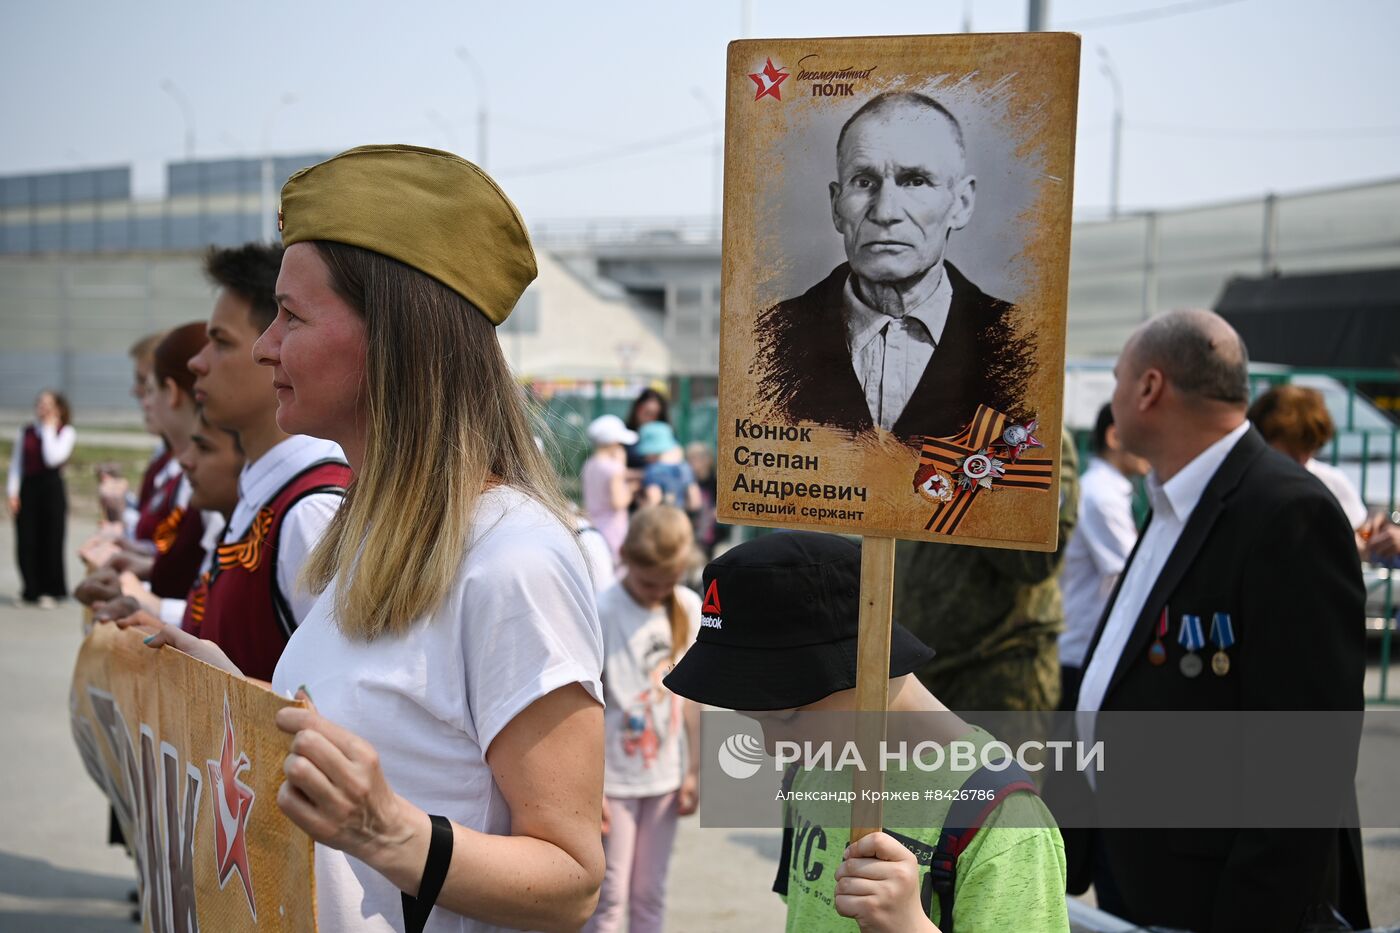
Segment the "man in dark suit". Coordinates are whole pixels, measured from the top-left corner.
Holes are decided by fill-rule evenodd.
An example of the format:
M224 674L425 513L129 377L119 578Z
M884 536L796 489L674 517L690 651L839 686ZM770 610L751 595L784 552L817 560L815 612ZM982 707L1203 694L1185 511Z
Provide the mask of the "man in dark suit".
M802 295L779 303L762 314L756 328L760 385L777 412L792 421L811 421L859 432L877 427L906 439L957 434L968 424L978 405L985 404L1014 418L1025 418L1023 398L1035 351L1031 337L1015 333L1015 305L987 295L945 260L948 238L972 218L977 180L968 171L961 127L951 113L934 99L915 93L885 93L867 102L844 124L837 141L838 179L828 185L833 222L842 237L848 261Z
M1139 327L1118 359L1112 407L1123 445L1152 464L1147 486L1153 510L1090 646L1078 703L1081 713L1125 711L1361 711L1365 664L1364 589L1350 529L1336 501L1324 486L1294 462L1269 448L1245 419L1248 394L1246 348L1228 323L1207 310L1162 314ZM1083 892L1092 876L1100 906L1133 922L1199 931L1253 930L1294 931L1336 909L1357 928L1368 927L1358 830L1188 828L1065 830L1071 893ZM1340 825L1354 816L1355 743L1334 769L1335 784L1319 788ZM1138 752L1154 753L1152 741L1128 727L1081 716L1107 745L1126 735ZM1097 807L1132 797L1131 779L1107 770L1097 776ZM1309 753L1302 747L1276 750L1280 770ZM1244 794L1225 765L1219 777L1221 793ZM1134 759L1128 769L1149 767Z

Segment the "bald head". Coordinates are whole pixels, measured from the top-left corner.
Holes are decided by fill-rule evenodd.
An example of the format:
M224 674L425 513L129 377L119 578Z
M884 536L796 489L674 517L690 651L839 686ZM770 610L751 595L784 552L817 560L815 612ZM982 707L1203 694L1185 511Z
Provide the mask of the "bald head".
M843 125L838 135L837 144L838 153L854 125L865 118L881 116L898 118L899 111L904 111L904 119L915 117L931 118L937 122L945 124L952 137L960 156L965 157L966 149L962 128L959 122L947 107L927 95L915 92L887 92L876 95L859 108Z
M1227 403L1244 408L1249 402L1247 350L1240 336L1223 318L1209 310L1189 309L1172 311L1153 318L1140 326L1125 346L1124 355L1134 373L1141 373L1151 367L1160 370L1168 382L1186 396L1196 399Z

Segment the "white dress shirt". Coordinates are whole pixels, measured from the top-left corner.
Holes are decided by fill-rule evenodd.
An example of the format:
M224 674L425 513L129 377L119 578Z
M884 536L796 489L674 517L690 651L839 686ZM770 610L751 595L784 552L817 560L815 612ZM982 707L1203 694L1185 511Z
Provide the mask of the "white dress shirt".
M1098 622L1138 535L1132 512L1132 482L1106 460L1094 456L1080 480L1080 495L1077 526L1067 546L1060 579L1066 626L1058 641L1062 666L1082 667Z
M1332 465L1310 458L1304 465L1306 469L1320 480L1333 493L1353 530L1357 530L1367 521L1368 511L1355 486L1343 471Z
M1111 679L1153 587L1207 486L1231 451L1251 427L1245 420L1235 429L1208 447L1166 483L1158 483L1154 474L1148 474L1147 487L1153 513L1132 563L1128 568L1098 644L1085 669L1077 707L1080 712L1097 712L1101 707ZM1091 745L1093 739L1092 717L1079 717L1080 738Z
M216 553L226 522L223 515L216 511L205 510L201 512L204 530L200 542L204 555L199 571L199 577L211 571ZM159 616L161 621L178 626L182 624L187 602L185 599L171 598L161 598Z
M123 513L122 519L125 537L134 539L136 526L139 522L141 514L138 501L140 484L133 488L129 489L126 496L127 503ZM168 453L163 440L157 440L157 444L150 457L147 468L159 457ZM166 467L176 460L172 455L166 462ZM153 480L154 485L158 480Z
M854 371L861 385L873 422L888 432L898 421L933 355L945 327L951 306L952 292L947 276L941 270L939 283L927 298L898 317L870 308L856 295L852 278L848 277L843 290L846 333Z
M158 490L162 488L173 478L182 475L183 469L176 457L172 454L153 479L153 490Z
M45 466L50 469L62 467L70 458L75 445L76 435L74 428L69 424L55 430L51 425L36 424L32 425L37 429L41 445L41 455ZM23 457L24 435L29 425L19 429L13 448L7 479L7 494L11 497L18 497L23 476Z
M321 460L345 460L341 447L333 442L304 435L293 435L277 444L256 461L246 464L239 478L239 499L228 525L225 542L238 541L246 534L259 509L268 503L284 485L309 466ZM287 600L296 623L300 624L316 601L316 594L299 584L300 570L343 500L342 495L322 493L304 497L289 510L282 520L276 553L278 586Z

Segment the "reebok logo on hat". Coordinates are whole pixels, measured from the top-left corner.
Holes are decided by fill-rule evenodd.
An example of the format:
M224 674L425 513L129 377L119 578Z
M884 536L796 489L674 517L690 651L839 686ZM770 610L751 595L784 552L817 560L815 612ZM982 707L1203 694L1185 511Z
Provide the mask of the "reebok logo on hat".
M701 626L717 629L722 629L721 608L717 580L712 580L706 591L702 607Z

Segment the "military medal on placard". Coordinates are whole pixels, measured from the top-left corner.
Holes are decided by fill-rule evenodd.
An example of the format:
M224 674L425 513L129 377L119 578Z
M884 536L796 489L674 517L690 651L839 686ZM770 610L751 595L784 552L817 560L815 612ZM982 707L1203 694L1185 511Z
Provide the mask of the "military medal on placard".
M1034 418L1024 425L1014 424L1007 426L1003 432L1002 443L1008 448L1009 454L1013 462L1019 460L1020 456L1029 448L1039 448L1045 446L1035 437L1034 433L1040 423Z
M1215 612L1213 616L1210 637L1211 642L1217 649L1211 660L1211 665L1214 675L1223 677L1227 675L1231 666L1228 650L1234 643L1235 639L1230 614L1223 612Z
M1188 678L1194 678L1200 675L1204 666L1202 659L1196 652L1204 647L1205 641L1201 618L1197 615L1183 614L1178 639L1186 652L1179 664L1181 673Z
M991 489L995 480L1005 475L1005 462L990 455L989 448L984 448L964 458L959 465L958 474L959 485L966 490L976 487Z
M1167 635L1169 627L1168 609L1164 607L1158 624L1156 637L1149 650L1148 658L1151 664L1155 666L1163 666L1167 659L1167 653L1163 640Z

